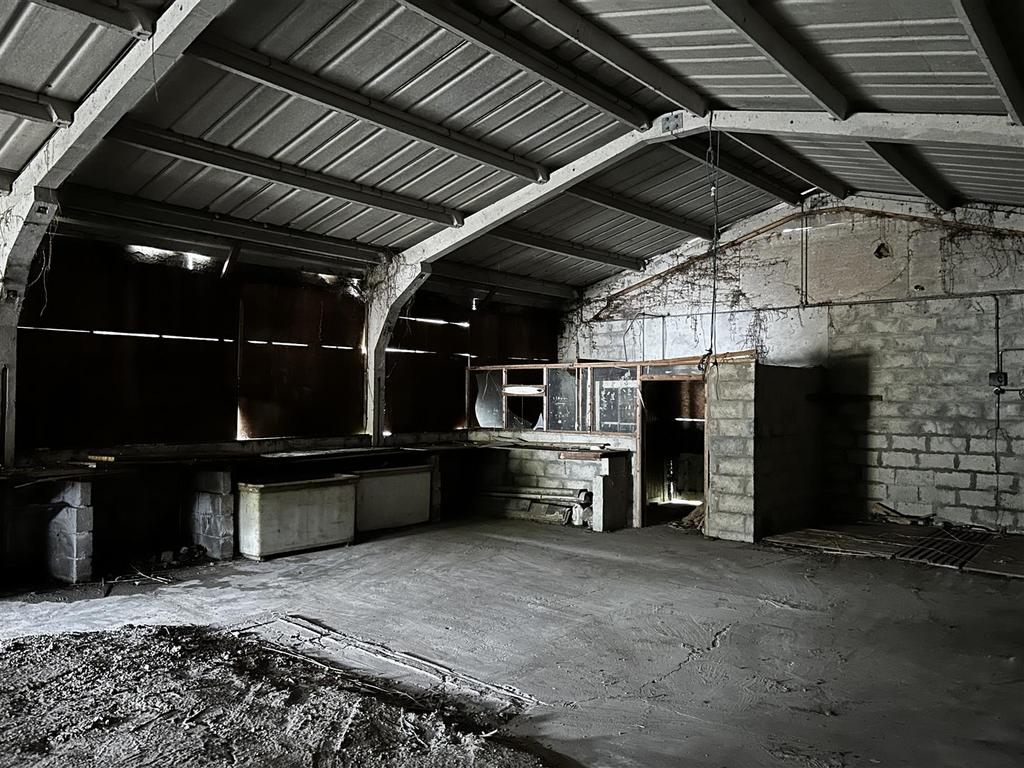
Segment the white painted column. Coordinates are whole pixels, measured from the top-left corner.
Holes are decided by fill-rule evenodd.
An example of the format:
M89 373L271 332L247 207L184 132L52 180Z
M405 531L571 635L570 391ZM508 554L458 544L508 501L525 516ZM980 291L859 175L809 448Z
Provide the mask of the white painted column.
M366 279L365 364L366 401L364 431L369 434L374 445L380 445L383 439L386 374L385 361L387 348L402 310L429 276L429 264L411 264L398 261L372 269Z
M0 272L3 276L0 291L0 419L0 440L2 444L2 462L5 467L13 465L15 450L17 343L17 328L31 264L38 248L57 210L55 193L49 189L36 187L20 194L15 194L0 200Z

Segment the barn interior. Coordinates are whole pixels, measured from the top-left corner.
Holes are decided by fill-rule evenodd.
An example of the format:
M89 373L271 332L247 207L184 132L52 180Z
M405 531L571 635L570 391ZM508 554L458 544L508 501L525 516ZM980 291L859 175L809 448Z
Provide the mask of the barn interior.
M1024 204L1024 4L976 0L0 0L0 765L726 766L1019 765L1024 745Z

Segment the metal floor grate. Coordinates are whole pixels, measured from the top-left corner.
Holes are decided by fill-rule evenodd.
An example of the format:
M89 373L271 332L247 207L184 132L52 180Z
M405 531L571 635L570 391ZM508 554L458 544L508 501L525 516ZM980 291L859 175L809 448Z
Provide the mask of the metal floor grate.
M896 552L893 556L899 560L918 562L949 568L961 568L983 549L993 538L993 534L979 531L967 530L939 529L919 541Z

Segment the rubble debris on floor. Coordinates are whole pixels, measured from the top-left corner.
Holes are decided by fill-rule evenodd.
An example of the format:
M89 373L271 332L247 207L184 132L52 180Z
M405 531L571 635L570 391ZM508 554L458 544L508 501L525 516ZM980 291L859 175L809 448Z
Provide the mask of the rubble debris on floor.
M126 627L113 631L23 637L0 642L0 767L43 767L172 765L193 768L228 765L321 766L359 766L363 768L540 768L548 763L518 747L502 742L492 727L455 720L448 711L424 707L406 695L387 690L362 677L247 635L187 626Z

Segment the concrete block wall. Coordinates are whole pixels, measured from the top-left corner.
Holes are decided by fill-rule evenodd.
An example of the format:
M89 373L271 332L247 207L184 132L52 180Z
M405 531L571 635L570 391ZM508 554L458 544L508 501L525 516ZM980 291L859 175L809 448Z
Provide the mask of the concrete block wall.
M535 447L488 450L489 458L483 462L477 481L477 490L485 492L500 489L516 489L539 496L549 493L552 497L571 506L580 490L589 490L593 495L594 518L591 526L596 531L615 530L629 525L633 504L632 455L617 455L598 458L560 458L558 449ZM532 509L539 506L523 499L508 498L490 504L491 511L510 516L542 519L546 516L533 513Z
M986 375L995 368L996 349L1024 348L1024 209L963 208L942 216L917 201L851 197L845 201L811 200L802 212L783 206L734 227L723 236L715 291L704 246L698 243L652 259L642 275L622 274L589 288L580 307L564 318L560 357L635 360L703 354L710 347L713 323L718 352L755 349L761 362L773 365L826 367L828 388L823 508L839 516L863 515L876 499L910 515L935 514L938 521L979 524L1024 533L1020 472L1024 471L1024 402L1009 394L1001 399L1000 432L996 433L996 403ZM1024 353L1012 352L1005 357L1011 387L1024 387ZM996 295L1000 305L997 335Z
M830 468L829 497L841 501L847 514L857 512L878 500L906 515L936 516L939 520L1024 531L1024 497L1020 484L1024 463L1024 402L1013 392L1001 397L999 430L996 425L997 400L988 384L988 372L996 369L995 348L996 298L987 297L833 307L830 340L830 390L836 404L827 434ZM1024 305L1020 296L999 297L1001 334L1004 348L1024 346ZM1024 356L1005 356L1012 387L1024 385Z
M193 543L204 548L208 556L216 560L229 560L234 556L235 546L235 503L232 484L231 473L226 471L199 471L195 478L191 514Z
M52 499L52 503L65 505L53 515L48 524L47 539L48 568L51 576L68 583L77 583L90 580L92 576L93 530L92 485L86 481L71 481L62 484Z
M594 479L601 471L601 459L585 460L568 460L559 458L559 452L555 450L522 448L508 450L505 468L505 476L509 485L520 487L529 487L543 489L570 489L585 488L589 490Z
M713 537L739 541L755 541L754 511L755 445L755 362L723 362L710 368L706 383L706 420L705 429L709 470L706 500L706 534Z

